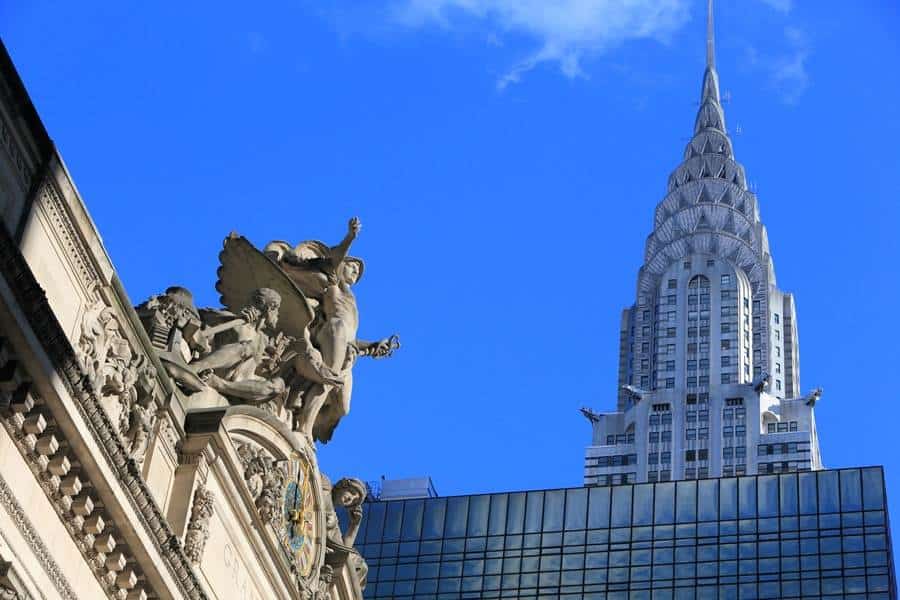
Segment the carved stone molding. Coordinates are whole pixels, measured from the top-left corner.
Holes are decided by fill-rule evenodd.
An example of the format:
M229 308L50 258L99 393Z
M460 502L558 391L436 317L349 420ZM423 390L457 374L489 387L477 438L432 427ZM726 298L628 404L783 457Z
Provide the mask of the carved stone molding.
M16 499L9 485L0 472L0 503L9 515L19 532L26 541L58 593L64 600L77 600L77 597L68 581L62 573L60 568L49 549L37 533L32 523L21 506ZM21 598L21 595L13 595L12 598ZM0 585L0 590L4 586ZM0 598L4 598L1 594Z
M66 441L60 432L52 416L28 390L30 384L22 383L13 394L2 422L86 561L111 600L143 600L148 595L140 583L144 579L131 551L116 532L115 523L108 513L100 507L102 503L89 488L87 476L76 465L77 459L71 455Z
M197 564L201 562L206 543L209 537L209 522L214 512L214 493L201 484L196 490L194 495L190 520L185 537L184 551L193 564Z
M47 177L41 184L38 192L39 204L43 207L50 222L54 233L72 264L80 282L85 292L92 293L102 284L102 276L91 260L86 250L62 197L51 179Z
M10 286L16 301L53 364L101 452L97 459L106 461L115 473L134 511L139 517L141 526L150 534L157 551L164 559L163 564L178 584L183 595L192 599L207 598L177 537L172 531L135 463L130 460L115 427L102 407L97 393L83 371L70 342L48 302L45 294L15 243L5 228L0 228L0 272Z

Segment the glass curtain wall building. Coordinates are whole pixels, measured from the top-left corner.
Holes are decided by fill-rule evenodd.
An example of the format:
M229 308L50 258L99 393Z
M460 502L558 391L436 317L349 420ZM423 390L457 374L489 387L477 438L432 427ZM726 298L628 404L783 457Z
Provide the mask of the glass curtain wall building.
M370 567L365 597L402 599L531 598L651 600L666 599L809 598L896 599L883 472L881 467L872 467L727 478L405 500L367 503L359 547Z

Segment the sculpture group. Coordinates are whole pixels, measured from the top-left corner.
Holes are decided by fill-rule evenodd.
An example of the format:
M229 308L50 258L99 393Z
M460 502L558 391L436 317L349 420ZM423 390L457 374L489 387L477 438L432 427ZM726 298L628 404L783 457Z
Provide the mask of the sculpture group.
M247 409L234 405L251 405L267 413L259 418L276 419L278 432L290 432L295 450L290 458L276 456L264 443L238 437L232 440L243 470L243 479L261 525L278 539L304 598L327 599L335 570L350 567L361 587L365 585L367 566L353 546L368 490L360 479L342 478L332 487L329 479L317 470L314 441L329 442L340 420L349 413L355 362L361 357L385 358L400 347L397 335L371 342L358 338L359 313L353 288L363 275L364 262L348 254L361 229L360 219L352 218L343 239L332 247L316 240L294 245L274 240L261 250L235 233L224 239L216 287L223 305L218 308L196 308L191 291L174 285L135 308L162 366L181 391L186 411L217 407L246 414ZM141 464L157 420L147 401L148 374L155 370L146 358L130 351L113 311L101 308L85 317L78 353L94 387L106 398L108 413L118 415L119 431L131 459ZM195 490L184 546L192 564L201 565L216 500L212 493L200 485ZM347 510L347 529L341 533L335 508Z
M261 251L235 233L226 238L220 257L217 286L223 309L196 309L189 291L175 286L137 308L168 372L189 396L198 402L225 401L231 404L253 404L273 413L312 442L329 442L340 419L349 413L352 388L352 369L358 357L384 358L391 355L400 345L396 335L373 342L358 339L359 313L352 287L363 276L363 261L348 254L361 229L360 219L352 218L343 240L333 247L318 241L306 241L294 246L282 241L273 241Z

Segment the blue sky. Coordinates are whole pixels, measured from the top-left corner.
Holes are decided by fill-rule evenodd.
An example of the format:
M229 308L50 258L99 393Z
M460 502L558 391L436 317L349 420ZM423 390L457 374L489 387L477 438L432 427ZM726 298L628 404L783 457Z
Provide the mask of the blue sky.
M351 414L318 456L327 473L375 479L431 474L441 494L579 485L590 429L578 407L614 408L619 314L634 298L636 275L654 209L691 133L704 63L703 1L374 0L365 3L311 2L250 4L32 2L0 4L0 32L42 117L80 188L134 304L174 283L188 286L203 305L216 304L215 273L222 238L234 229L261 245L273 239L339 241L350 215L360 215L364 228L355 250L368 264L357 290L364 338L400 333L404 346L392 359L358 363ZM886 464L892 502L900 502L900 468L896 440L898 340L900 185L900 85L890 66L900 63L900 10L895 2L732 0L717 7L718 64L735 151L757 191L781 287L797 296L803 388L825 387L816 415L826 465Z

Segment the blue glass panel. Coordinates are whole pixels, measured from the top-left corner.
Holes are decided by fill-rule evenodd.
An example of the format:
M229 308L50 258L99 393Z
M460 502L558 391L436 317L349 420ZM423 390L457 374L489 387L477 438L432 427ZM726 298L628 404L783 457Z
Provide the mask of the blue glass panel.
M554 490L546 492L544 503L543 531L562 531L565 506L565 490Z
M883 474L881 468L867 468L862 470L862 482L864 494L864 508L867 510L881 510L884 506L884 491Z
M862 496L860 470L856 469L848 469L839 472L841 492L841 511L858 511L862 509Z
M589 498L588 528L609 528L610 499L610 487L594 487L590 489Z
M424 519L423 524L423 538L428 539L434 539L443 537L446 508L446 499L442 498L429 500L426 502Z
M820 513L826 513L837 512L839 509L839 495L838 472L834 471L821 471L817 473L819 509Z
M385 542L394 542L399 540L404 501L396 501L394 502L388 502L385 520L384 531L382 539Z
M738 504L737 479L731 478L719 479L720 485L720 519L735 519L737 515Z
M571 489L566 492L565 529L570 530L585 529L587 522L587 488L581 488L579 489Z
M816 472L803 472L798 474L800 513L801 515L814 514L818 511L817 496L817 476Z
M506 513L508 496L505 494L495 494L490 497L489 524L489 535L499 535L505 533L506 527Z
M365 505L369 508L363 522L366 526L365 543L380 542L383 529L385 511L387 503L373 503Z
M760 476L757 481L758 489L758 494L757 498L758 506L758 512L760 517L773 517L778 515L779 503L779 497L778 476L772 475L768 476Z
M784 474L779 477L780 491L780 514L783 516L792 516L797 514L798 504L798 484L796 474Z
M633 524L637 526L652 524L653 506L653 484L642 484L634 486L633 511Z
M403 522L401 534L401 539L406 540L412 540L421 538L422 521L424 512L424 500L419 499L406 501L406 505L403 512Z
M660 525L672 524L674 520L675 483L670 482L660 483L655 485L655 500L654 505L655 517L654 515L655 524Z
M697 485L696 481L678 481L676 491L676 514L678 523L686 523L696 521L697 504Z
M467 521L467 516L469 501L469 497L448 497L447 514L445 525L445 537L465 537Z
M752 518L756 517L756 503L757 499L756 480L754 477L743 477L738 479L739 483L739 513L741 518Z
M718 520L718 510L719 482L714 479L698 481L698 509L700 521L711 521Z
M536 533L541 531L541 527L543 507L544 492L527 492L525 524L525 533Z
M490 496L484 495L470 498L467 532L467 536L483 536L487 534L487 529L490 500Z
M632 490L633 486L618 486L613 488L613 492L611 518L611 527L627 527L631 525L632 503Z
M515 493L509 495L507 509L507 533L512 534L518 534L522 533L523 529L525 513L525 505L526 493Z

